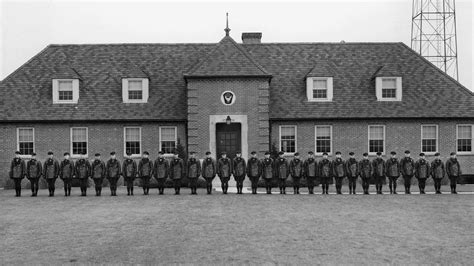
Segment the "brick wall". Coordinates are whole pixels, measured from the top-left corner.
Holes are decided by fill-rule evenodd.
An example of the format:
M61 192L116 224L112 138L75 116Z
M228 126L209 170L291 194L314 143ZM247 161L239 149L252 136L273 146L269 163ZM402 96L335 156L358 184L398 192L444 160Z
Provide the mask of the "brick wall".
M157 157L159 149L159 126L177 126L177 137L182 145L186 147L186 127L185 123L166 123L148 122L146 123L78 123L30 124L1 124L0 129L0 186L4 186L11 181L8 178L9 165L17 148L17 127L33 127L35 135L35 151L37 154L37 159L43 162L47 157L47 153L50 149L54 152L56 159L62 160L64 152L71 152L70 147L70 127L88 127L88 147L89 159L93 159L95 153L101 153L103 161L108 160L111 151L116 151L118 160L123 161L124 149L124 127L141 127L141 145L142 151L148 151L153 160ZM24 184L29 182L24 178ZM57 185L61 185L59 179Z
M315 151L315 125L332 125L332 158L337 150L343 154L343 158L347 158L350 151L355 151L357 158L361 158L363 153L368 151L368 125L385 125L385 154L384 158L388 158L391 151L396 151L399 158L402 157L405 150L410 150L413 158L417 159L418 155L421 151L421 124L434 124L438 125L438 150L441 154L442 160L445 161L451 152L456 150L456 124L474 124L474 120L390 120L392 121L382 120L364 120L353 121L347 120L340 120L336 121L316 121L306 122L276 121L271 123L271 141L276 143L278 148L279 140L279 125L297 125L297 149L305 159L308 151ZM474 174L474 153L467 155L459 155L457 156L464 174ZM434 156L427 156L427 160L432 160Z

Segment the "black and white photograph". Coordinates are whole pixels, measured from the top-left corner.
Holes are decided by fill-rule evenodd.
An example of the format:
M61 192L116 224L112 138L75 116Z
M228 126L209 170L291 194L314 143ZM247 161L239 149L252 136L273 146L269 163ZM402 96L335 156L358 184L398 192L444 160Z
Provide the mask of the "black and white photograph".
M472 265L474 260L474 29L472 0L306 0L295 1L241 0L154 0L0 0L0 265L410 265Z

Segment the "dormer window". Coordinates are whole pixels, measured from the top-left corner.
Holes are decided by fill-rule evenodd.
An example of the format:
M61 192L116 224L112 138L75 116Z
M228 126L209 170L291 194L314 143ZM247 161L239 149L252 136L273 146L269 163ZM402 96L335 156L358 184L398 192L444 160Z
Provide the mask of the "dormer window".
M55 104L70 103L74 104L78 102L79 96L79 79L53 79L52 85L53 91L53 103Z
M332 101L333 95L333 78L331 77L308 77L307 80L307 95L308 101Z
M149 83L147 78L128 78L126 79L122 79L122 94L124 103L147 103L148 97L148 85Z
M401 77L377 77L376 80L376 92L377 100L380 101L401 101L402 97L402 82Z

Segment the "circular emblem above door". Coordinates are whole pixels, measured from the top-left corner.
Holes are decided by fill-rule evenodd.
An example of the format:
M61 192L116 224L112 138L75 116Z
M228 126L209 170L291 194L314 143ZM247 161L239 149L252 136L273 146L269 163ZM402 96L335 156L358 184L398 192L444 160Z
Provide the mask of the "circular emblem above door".
M235 94L231 91L224 91L221 96L221 102L225 105L230 105L234 104L236 99Z

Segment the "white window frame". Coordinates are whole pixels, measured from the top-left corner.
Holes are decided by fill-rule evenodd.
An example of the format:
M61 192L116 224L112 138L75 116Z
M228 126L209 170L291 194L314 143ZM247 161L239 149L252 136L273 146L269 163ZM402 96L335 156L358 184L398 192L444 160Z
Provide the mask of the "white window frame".
M128 127L124 127L123 134L123 155L126 156L126 129L132 128L133 129L138 128L139 130L139 140L140 146L139 144L140 151L141 153L143 152L142 147L142 127L136 126L126 126ZM137 154L132 154L131 157L141 157L141 154Z
M162 131L163 128L167 129L172 128L175 130L175 135L174 139L175 143L175 147L177 147L177 127L175 126L160 126L159 129L159 151L162 151L162 133L161 135ZM164 156L174 156L174 154L172 153L165 153Z
M376 77L376 97L378 101L401 101L402 99L402 77ZM386 98L382 97L382 91L383 79L395 79L396 81L396 97L394 98Z
M459 155L470 155L474 154L474 124L457 124L456 127L456 148L455 152ZM471 147L472 147L470 152L459 152L458 149L458 135L459 127L461 126L470 126L471 128Z
M373 127L383 127L383 150L382 155L385 155L386 153L386 127L385 125L375 124L373 125L368 125L368 129L367 134L368 132L367 141L367 151L369 155L376 155L376 152L370 152L370 128Z
M149 82L148 78L123 78L122 81L122 97L123 103L146 103L148 102L149 94ZM129 85L129 81L141 81L142 83L142 99L129 99L129 93L128 95L129 89L128 91Z
M298 151L297 140L297 125L280 125L279 128L279 151L282 151L281 142L281 137L282 137L281 133L282 127L294 127L295 129L295 152L284 152L284 156L292 156Z
M306 90L307 94L307 98L309 102L331 102L333 98L333 77L307 77L307 86ZM323 80L327 82L327 98L313 98L313 82L317 80Z
M35 141L35 129L32 127L20 127L16 129L17 141L17 151L20 151L20 147L19 132L21 130L32 130L33 140L33 152L35 152L35 146L36 148ZM21 158L30 158L33 156L29 155L20 155Z
M438 125L436 124L422 124L420 127L421 138L420 143L420 152L424 153L427 155L433 155L439 151L439 138ZM433 125L436 129L436 148L434 152L427 152L423 151L423 127L433 127Z
M52 82L52 86L53 104L77 104L79 99L79 79L53 79ZM71 81L72 83L73 95L73 99L71 100L59 100L59 82L61 81Z
M328 152L328 156L331 156L333 151L333 129L332 125L315 125L314 134L315 132L314 143L314 154L317 156L322 156L323 152L317 152L317 128L320 127L329 127L330 129L330 152Z
M89 153L89 149L88 134L88 127L71 127L70 130L70 154L71 158L78 158L82 156L81 154L74 154L73 151L73 130L76 129L85 129L86 131L86 140L87 154L84 156L88 157Z

